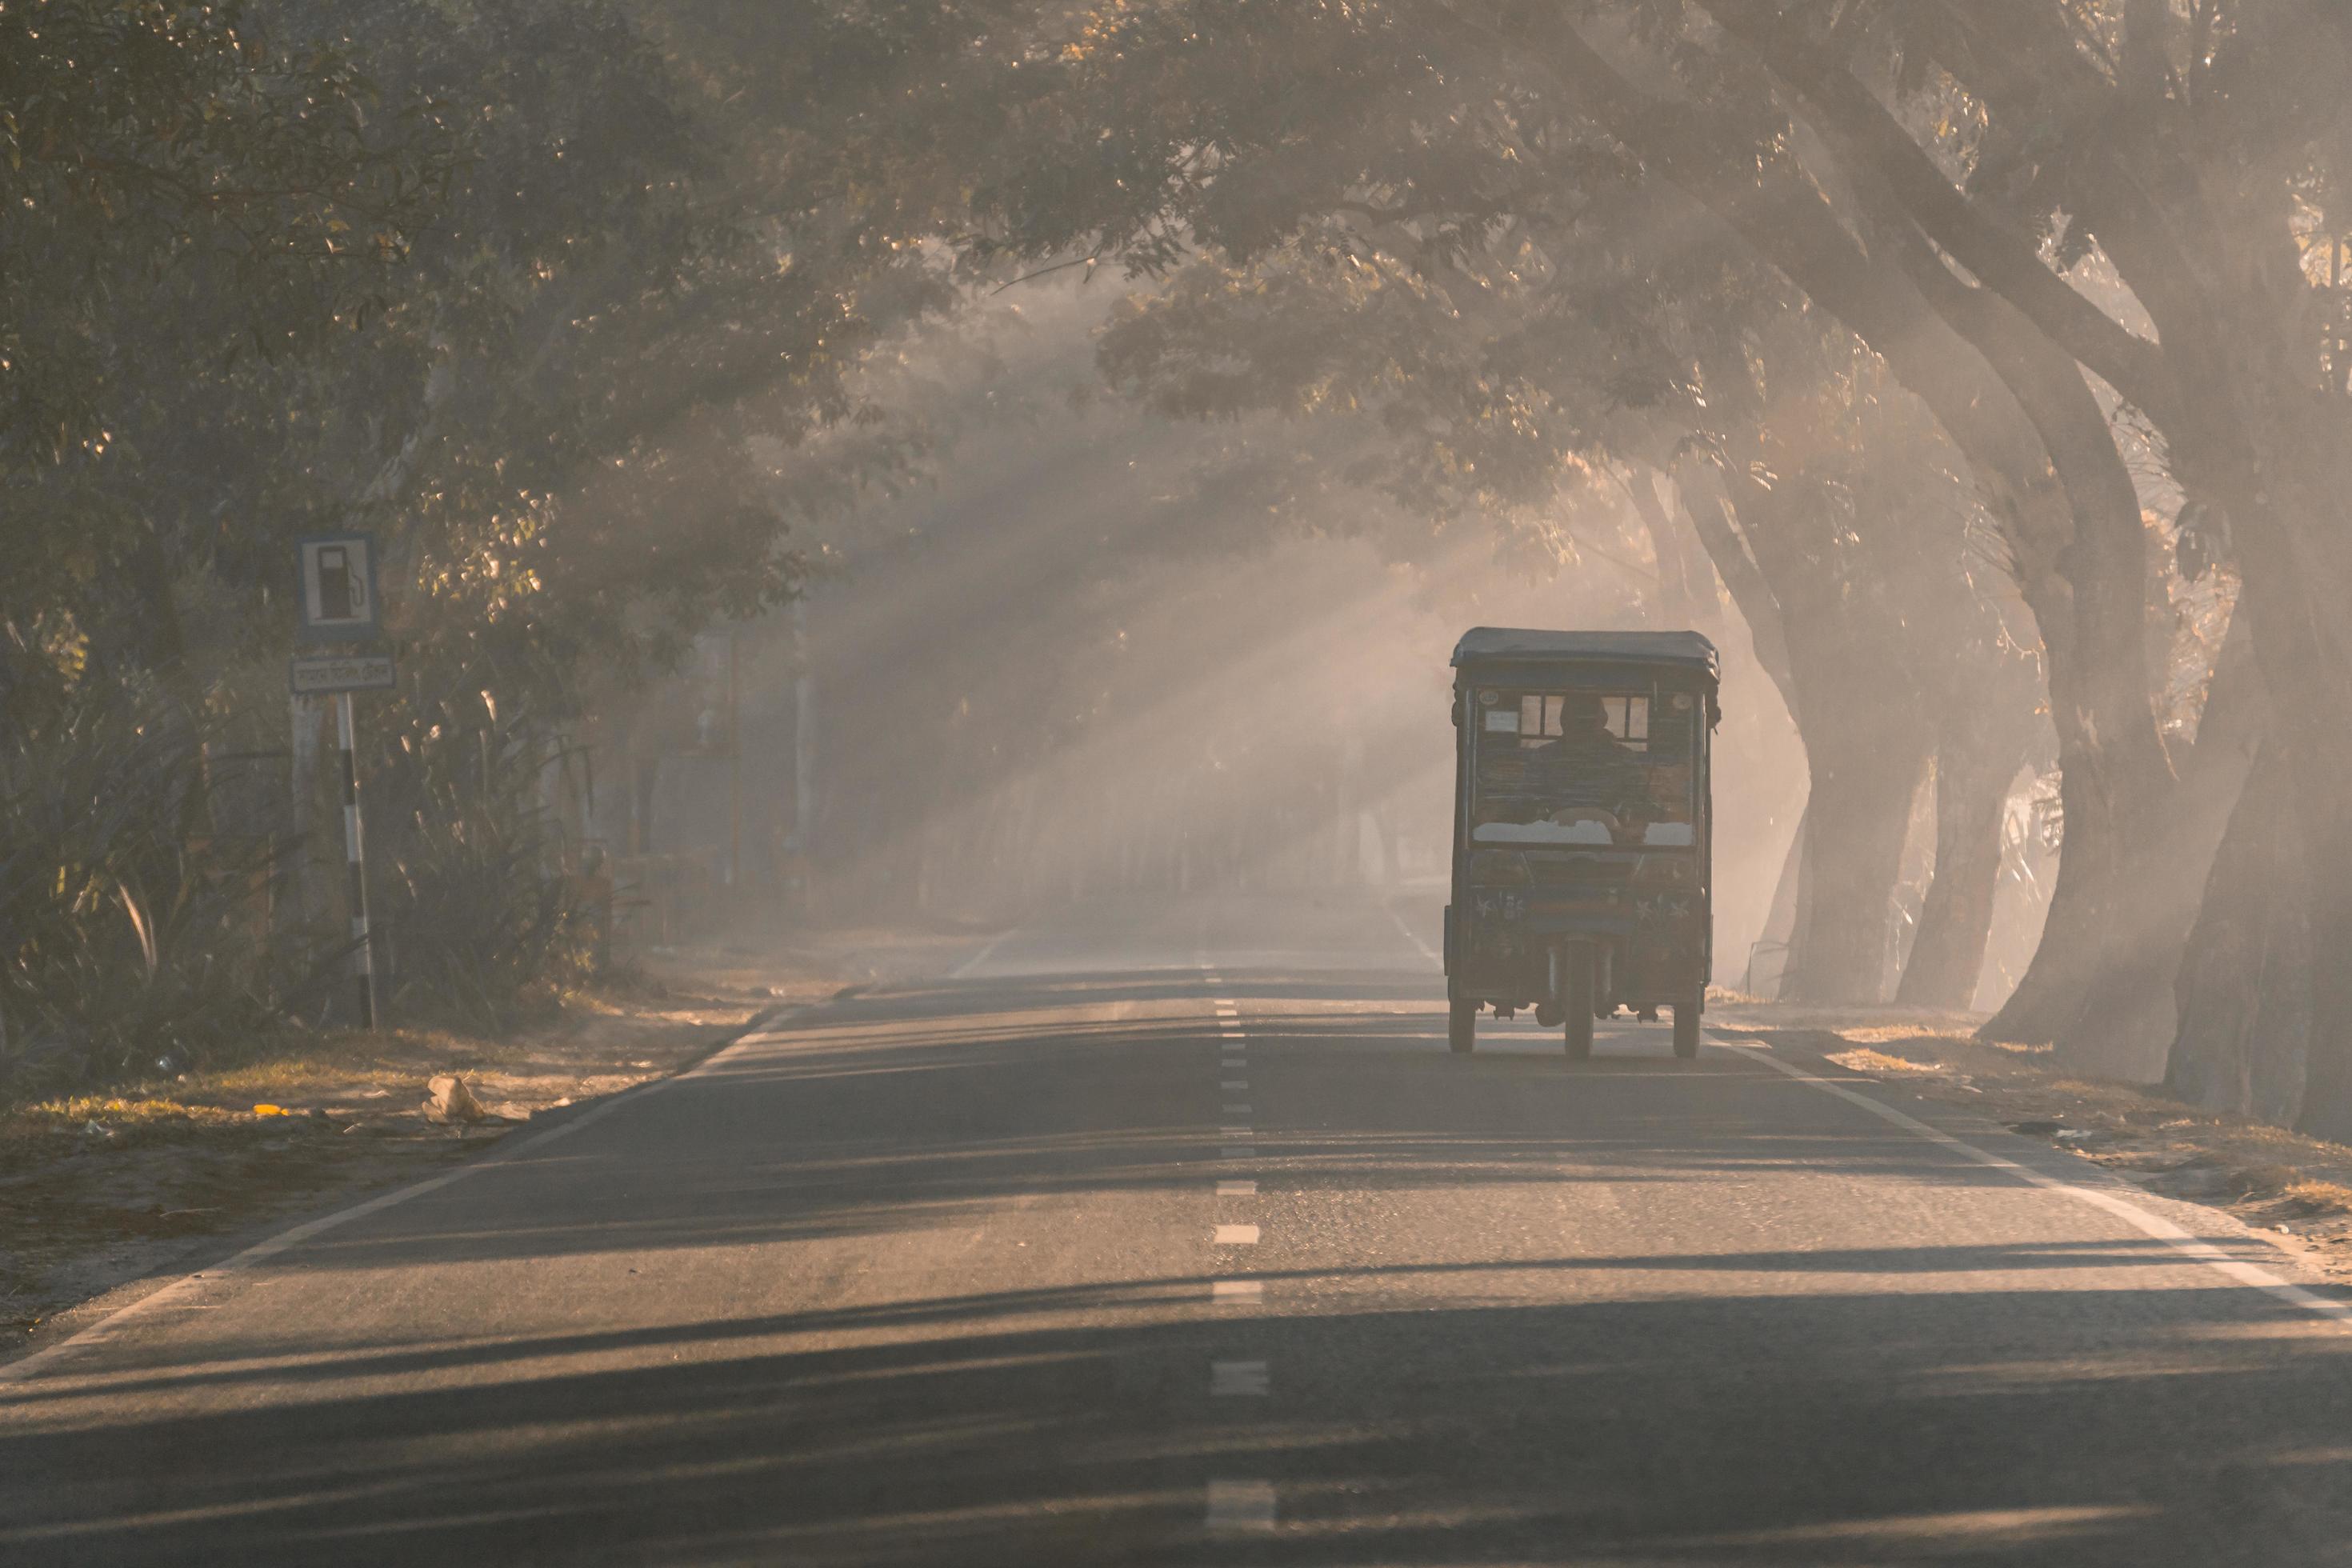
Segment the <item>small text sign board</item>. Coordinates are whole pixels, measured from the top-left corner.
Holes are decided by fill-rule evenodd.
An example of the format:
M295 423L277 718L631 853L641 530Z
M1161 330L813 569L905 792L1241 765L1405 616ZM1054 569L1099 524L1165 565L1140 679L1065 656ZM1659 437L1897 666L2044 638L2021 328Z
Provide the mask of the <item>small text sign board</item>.
M360 533L306 538L298 542L298 601L302 636L308 640L369 641L379 633L373 536Z
M394 662L390 655L361 655L316 654L297 656L289 663L289 687L294 695L320 695L366 689L386 689L395 686Z

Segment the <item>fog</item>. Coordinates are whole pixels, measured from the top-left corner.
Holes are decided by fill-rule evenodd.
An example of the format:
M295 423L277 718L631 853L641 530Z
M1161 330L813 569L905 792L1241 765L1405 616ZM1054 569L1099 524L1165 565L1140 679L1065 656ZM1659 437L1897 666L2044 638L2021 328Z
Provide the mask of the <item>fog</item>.
M1907 7L1812 12L1685 4L1469 15L1457 6L839 6L694 0L325 8L304 0L131 12L70 0L77 30L0 18L43 123L13 132L0 316L0 506L12 548L0 618L13 923L42 933L0 1020L84 1072L162 1026L227 1047L258 1019L333 1020L332 975L360 952L418 1002L490 1016L559 993L601 962L583 887L622 886L625 947L742 921L1003 925L1077 902L1256 886L1435 902L1449 804L1448 650L1467 626L1698 631L1721 650L1724 718L1713 766L1713 982L1780 1002L1963 1014L1991 1040L2050 1046L2074 1066L2325 1129L2352 1116L2352 998L2322 961L2352 926L2333 867L2352 853L2352 654L2342 634L2346 264L2327 112L2266 87L2331 58L2326 27L2224 27L2211 7L2026 7L2093 55L2139 53L2162 132L2116 118L2115 83L2020 73L2008 102ZM288 563L327 537L373 552L380 617L330 632L293 613ZM377 816L364 845L337 845L331 695ZM2116 126L2097 174L2015 153L2052 124ZM287 689L345 631L372 651L363 690ZM169 942L99 919L110 886L132 907L199 910ZM349 864L379 879L364 935Z
M1664 614L1655 549L1621 485L1599 474L1560 494L1545 550L1526 548L1523 524L1474 518L1433 531L1370 491L1339 487L1301 505L1265 506L1248 478L1269 460L1311 461L1301 432L1277 420L1209 428L1154 416L1101 393L1093 347L1117 286L1054 279L1020 286L938 346L915 341L890 368L893 384L935 405L953 429L927 482L864 507L824 531L824 569L800 607L706 641L704 692L723 681L723 647L734 640L742 741L740 767L678 747L662 758L641 852L706 857L724 881L732 773L745 886L822 919L1012 920L1058 900L1258 887L1442 900L1448 873L1454 764L1450 651L1469 626L1683 630ZM1790 849L1808 793L1804 745L1736 605L1711 577L1700 618L1723 657L1722 710L1715 752L1715 984L1777 991L1793 917ZM1976 1005L1997 1006L2030 954L2046 890L2047 858L2032 852L2030 775L2011 802L2000 907ZM1934 859L1933 790L1922 788L1886 943L1890 989ZM599 795L599 834L629 843L628 799L612 789Z

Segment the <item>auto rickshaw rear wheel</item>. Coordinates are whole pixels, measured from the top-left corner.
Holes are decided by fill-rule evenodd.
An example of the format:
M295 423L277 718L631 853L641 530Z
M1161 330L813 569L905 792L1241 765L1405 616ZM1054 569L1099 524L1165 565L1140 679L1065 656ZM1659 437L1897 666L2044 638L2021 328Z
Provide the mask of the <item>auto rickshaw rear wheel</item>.
M1694 1059L1697 1055L1700 1043L1702 998L1695 994L1673 1006L1673 1049L1676 1058Z
M1571 1061L1589 1060L1592 1051L1595 1020L1595 958L1590 947L1570 947L1562 956L1562 1004L1566 1013L1564 1029L1566 1052Z
M1480 1005L1476 1000L1457 998L1450 1000L1448 1037L1450 1049L1455 1054L1467 1054L1475 1048L1475 1026Z

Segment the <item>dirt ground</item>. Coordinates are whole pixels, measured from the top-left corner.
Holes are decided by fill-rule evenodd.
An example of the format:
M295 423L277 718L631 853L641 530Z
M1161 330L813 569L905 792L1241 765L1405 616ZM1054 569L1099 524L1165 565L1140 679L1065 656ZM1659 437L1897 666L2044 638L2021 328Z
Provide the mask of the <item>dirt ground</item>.
M1708 1026L1722 1035L1818 1050L1839 1067L1862 1077L1900 1081L1937 1100L1967 1107L2014 1132L2042 1140L2158 1194L2223 1209L2329 1276L2352 1279L2352 1148L2189 1107L2150 1089L2071 1075L2056 1068L2048 1047L1986 1043L1973 1038L1980 1016L1881 1009L1833 1011L1727 1001L1709 1006Z
M126 1282L221 1254L230 1237L466 1160L534 1118L680 1070L770 1010L820 1001L852 986L945 969L989 933L946 930L763 933L651 952L614 983L567 999L559 1012L499 1038L404 1028L304 1037L249 1065L130 1086L116 1093L56 1098L0 1109L0 1352L62 1311ZM424 1110L430 1079L459 1075L485 1116L436 1123Z

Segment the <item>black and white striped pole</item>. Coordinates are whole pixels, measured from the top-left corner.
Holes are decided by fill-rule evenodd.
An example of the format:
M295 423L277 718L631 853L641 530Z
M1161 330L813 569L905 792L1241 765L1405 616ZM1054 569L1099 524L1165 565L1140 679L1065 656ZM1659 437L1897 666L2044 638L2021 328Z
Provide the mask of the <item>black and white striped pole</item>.
M297 542L299 624L302 641L312 646L298 649L289 666L289 683L296 697L331 694L335 696L346 858L351 971L359 1025L371 1032L379 1025L364 867L364 835L357 773L352 691L359 689L387 689L394 686L393 658L375 641L379 631L373 537L362 532L310 537ZM318 644L354 646L321 648Z
M351 935L353 946L351 960L358 1014L362 1027L373 1032L378 1022L365 876L363 824L356 770L355 732L352 693L346 689L336 694Z

